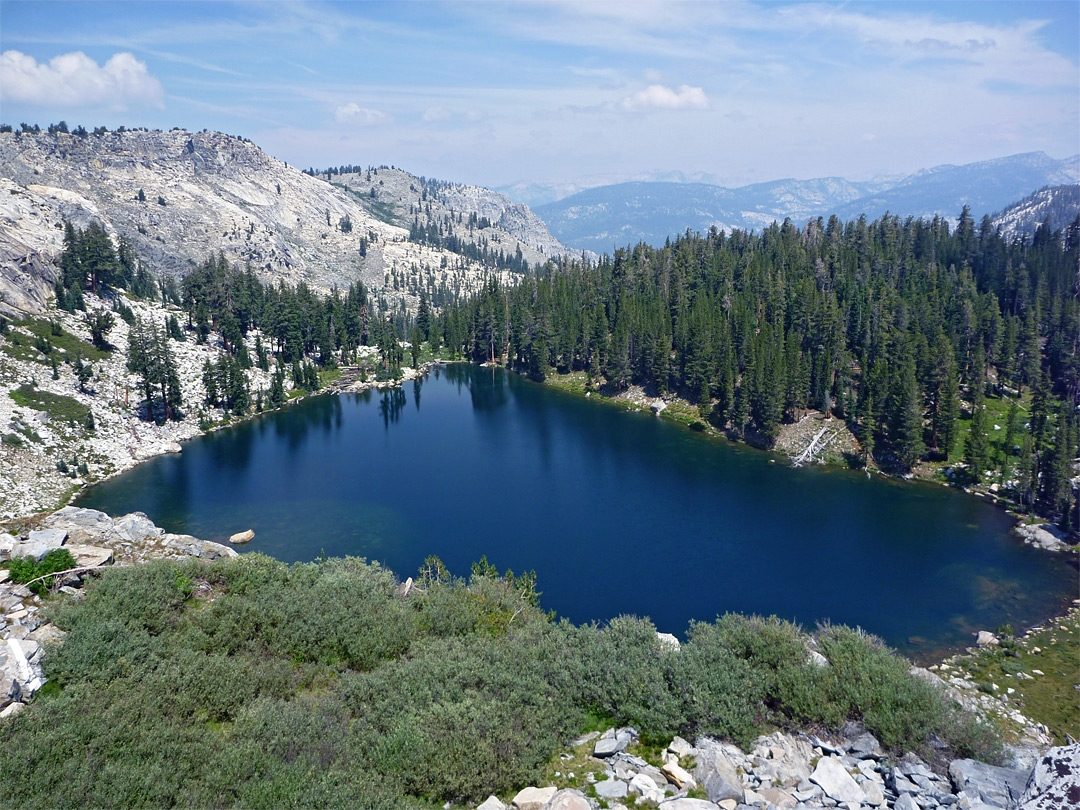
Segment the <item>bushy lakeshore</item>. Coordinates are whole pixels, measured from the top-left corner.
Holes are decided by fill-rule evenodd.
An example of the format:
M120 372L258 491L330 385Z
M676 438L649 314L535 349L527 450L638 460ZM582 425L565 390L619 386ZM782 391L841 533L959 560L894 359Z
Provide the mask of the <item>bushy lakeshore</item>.
M599 806L638 800L681 810L745 806L918 806L995 804L993 784L1025 782L1027 773L956 764L969 758L1001 763L1005 755L998 732L954 700L946 684L858 630L827 625L809 634L782 620L730 615L690 626L685 642L659 635L648 620L625 616L602 625L576 626L545 613L534 577L498 571L481 559L468 579L451 578L436 558L403 583L390 571L361 559L332 559L294 565L166 534L138 515L115 520L91 510L68 508L49 518L27 541L62 547L98 543L122 564L57 577L69 583L56 596L34 597L8 628L8 650L20 649L47 680L32 703L3 722L0 801L4 806L373 807L476 805L493 793L511 803L526 786L543 784L542 801L518 799L516 808Z

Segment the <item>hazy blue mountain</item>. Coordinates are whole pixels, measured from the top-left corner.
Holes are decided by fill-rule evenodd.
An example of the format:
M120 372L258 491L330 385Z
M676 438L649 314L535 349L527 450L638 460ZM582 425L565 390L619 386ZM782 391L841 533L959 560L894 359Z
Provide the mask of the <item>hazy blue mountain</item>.
M1080 155L1060 161L1037 152L959 166L946 165L920 171L905 177L856 183L842 178L786 179L733 188L700 183L630 182L591 188L534 209L556 237L569 246L603 252L640 241L657 244L688 229L703 232L711 227L759 230L787 217L799 222L811 217L835 214L849 220L865 213L871 219L888 212L900 215L957 217L966 203L976 218L999 210L1042 187L1080 181Z

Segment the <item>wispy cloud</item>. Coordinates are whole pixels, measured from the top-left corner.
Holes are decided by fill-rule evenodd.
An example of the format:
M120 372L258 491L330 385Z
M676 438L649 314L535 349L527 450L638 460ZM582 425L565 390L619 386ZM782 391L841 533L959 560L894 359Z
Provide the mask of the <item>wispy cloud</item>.
M38 106L64 106L83 107L103 105L111 109L123 109L132 104L147 104L161 108L163 100L163 90L160 82L149 73L145 64L126 52L116 54L100 65L80 51L56 56L46 63L39 63L32 57L14 49L0 53L0 99Z

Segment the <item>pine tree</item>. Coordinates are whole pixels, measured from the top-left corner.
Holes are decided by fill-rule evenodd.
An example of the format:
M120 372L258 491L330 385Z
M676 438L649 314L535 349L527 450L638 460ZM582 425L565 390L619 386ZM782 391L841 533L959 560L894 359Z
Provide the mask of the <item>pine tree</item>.
M903 367L896 383L894 398L894 408L890 430L890 443L898 464L903 470L911 470L918 461L924 449L923 440L923 410L921 393L916 383L913 363L907 363Z

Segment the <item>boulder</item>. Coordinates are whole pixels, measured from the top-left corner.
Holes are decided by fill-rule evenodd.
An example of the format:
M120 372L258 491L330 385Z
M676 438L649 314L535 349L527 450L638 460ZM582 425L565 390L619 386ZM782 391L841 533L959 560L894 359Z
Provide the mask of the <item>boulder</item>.
M69 543L65 546L75 559L77 567L98 567L107 564L113 560L114 552L110 549L90 545Z
M594 747L594 756L601 758L609 757L621 752L625 751L632 740L632 736L627 729L620 729L616 731L610 728L596 743Z
M773 805L781 810L793 810L799 802L791 794L777 788L770 787L766 787L759 790L759 795L763 797L769 804Z
M627 783L615 777L612 777L603 781L598 781L593 785L597 798L608 799L618 799L626 797L628 792L628 787Z
M876 807L883 806L886 802L885 795L882 786L873 780L868 779L860 785L866 796L866 804Z
M61 547L67 538L68 534L66 530L58 529L43 529L30 532L28 540L15 545L11 553L12 557L29 557L39 562L47 553Z
M249 529L242 532L236 533L229 537L229 542L233 544L245 544L249 542L254 538L255 534L253 530Z
M675 652L680 651L680 643L677 637L669 633L662 633L658 631L657 636L662 649Z
M864 791L846 770L840 760L832 756L821 758L809 779L821 787L828 796L839 803L854 802L862 803L866 801L866 795Z
M949 766L949 775L957 792L963 791L968 798L1001 808L1012 807L1018 798L1024 793L1029 774L1021 771L989 765L975 760L963 759L951 762Z
M1070 745L1052 748L1037 762L1029 778L1019 804L1020 810L1053 810L1066 807L1080 807L1080 743L1074 743Z
M0 710L0 718L5 719L14 715L25 709L26 704L19 702L15 702L10 704L2 710Z
M995 635L987 631L978 631L976 639L977 647L984 648L997 645L998 641Z
M6 555L10 555L12 550L18 542L17 538L8 533L0 533L0 554Z
M1049 523L1031 525L1022 525L1015 528L1016 533L1022 537L1027 543L1049 550L1058 550L1064 548L1067 536L1059 527Z
M141 543L149 536L159 537L164 535L164 530L158 527L142 512L135 512L122 516L114 521L113 526L114 531L124 540L133 543Z
M645 774L639 773L632 778L629 783L629 789L644 800L656 803L663 801L665 795L663 791L652 778Z
M893 810L920 810L920 807L910 793L902 793L897 799L893 806Z
M591 806L587 798L580 791L573 789L564 789L555 793L549 802L545 804L543 810L591 810ZM498 810L498 808L492 808L489 810Z
M876 758L880 757L883 753L879 742L872 734L864 733L855 738L851 743L848 749L849 754L859 759Z
M679 736L675 736L672 741L667 747L667 750L675 754L676 756L681 757L690 755L693 749L689 742Z
M552 786L541 788L531 786L525 788L518 793L512 801L512 807L518 810L541 810L547 802L551 800L557 791L556 787Z
M477 810L506 810L506 805L494 795L490 795L484 802L477 807Z
M679 789L686 788L691 790L697 787L697 784L693 777L675 761L669 761L660 768L661 773L672 783L676 785Z
M703 787L710 801L718 802L729 798L741 803L744 797L743 785L735 766L720 744L713 740L700 740L697 747L698 753L694 775L699 785Z

